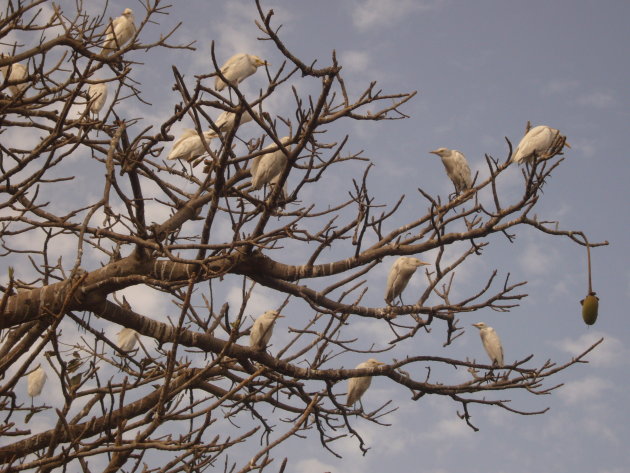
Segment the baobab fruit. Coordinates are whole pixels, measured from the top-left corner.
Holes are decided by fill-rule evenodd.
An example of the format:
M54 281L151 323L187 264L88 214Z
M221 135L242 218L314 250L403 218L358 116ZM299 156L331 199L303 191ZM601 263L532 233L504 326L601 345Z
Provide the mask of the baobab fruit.
M595 292L591 292L581 301L582 307L582 315L584 322L588 325L593 325L597 319L598 313L598 306L599 298L597 297Z

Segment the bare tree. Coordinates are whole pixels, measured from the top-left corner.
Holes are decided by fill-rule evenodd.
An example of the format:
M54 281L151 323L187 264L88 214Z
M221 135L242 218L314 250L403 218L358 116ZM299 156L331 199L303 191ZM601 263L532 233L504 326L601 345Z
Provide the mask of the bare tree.
M523 284L493 270L472 294L454 297L458 269L472 256L481 254L495 235L514 243L518 229L527 227L594 248L581 231L561 229L557 222L539 221L533 214L544 185L562 162L560 145L552 154L522 168L522 194L501 196L496 189L510 163L511 143L505 157L486 156L487 176L476 175L473 185L445 202L418 187L393 205L381 204L368 186L371 163L362 153L347 149L348 137L330 138L341 119L369 121L406 119L403 107L416 93L385 93L373 82L357 94L345 80L334 52L327 67L300 60L280 38L272 15L257 2L261 39L273 44L285 62L258 67L257 75L266 75L266 86L254 97L245 97L237 80L230 81L213 54L206 74L187 79L173 66L173 87L181 97L158 129L131 115L125 104L144 101L133 71L144 67L128 58L138 49L150 55L164 47L194 50L193 45L170 44L175 29L154 40L145 37L146 26L169 12L160 0L146 0L145 11L135 13L135 31L127 42L120 41L109 12L90 17L79 4L73 14L41 0L9 1L0 20L1 35L20 38L0 60L4 73L0 91L2 141L0 235L6 282L1 288L0 395L3 471L67 469L87 472L96 463L105 471L203 471L210 466L228 471L285 470L286 461L273 463L273 448L292 436L317 436L323 447L335 454L335 439L353 435L364 452L368 447L354 428L358 419L378 423L393 409L389 402L368 412L360 404L346 405L346 379L369 375L387 378L416 401L428 394L449 397L463 421L474 427L469 412L475 404L504 409L517 414L535 414L507 404L506 392L550 393L547 378L583 360L588 351L566 362L531 365L531 355L496 368L484 361L452 359L404 344L404 340L443 336L444 346L456 343L471 312L484 310L509 311L524 299ZM404 292L407 303L383 302L384 287L369 287L368 280L388 256L420 255L433 249L436 257L416 273L427 281L423 293ZM276 327L268 347L248 346L253 319L271 309L284 315L288 326ZM189 162L165 159L174 139L170 129L181 120L195 130L186 134L202 148ZM389 343L354 337L350 327L361 318L371 319L391 335ZM47 388L30 403L22 379L40 363L48 374ZM282 158L274 178L256 191L250 183L271 152ZM139 287L165 303L161 314L146 313L142 296L124 299L116 292ZM326 179L338 169L359 170L343 192L330 191ZM293 98L292 112L276 112L266 104L277 94ZM418 210L416 219L399 225L401 209L409 203ZM385 364L355 370L357 354L366 359L375 356ZM445 366L469 370L467 381L449 379ZM96 83L107 84L107 102L95 105L100 97ZM219 112L233 113L231 127L215 119ZM336 205L320 204L324 192L337 197ZM230 291L241 293L239 306L228 305ZM214 89L215 77L230 84L221 94ZM292 85L307 81L315 92L307 94ZM278 302L275 307L260 306L261 295ZM256 452L243 460L244 444ZM18 63L24 66L27 74L14 75ZM48 428L32 427L33 418Z

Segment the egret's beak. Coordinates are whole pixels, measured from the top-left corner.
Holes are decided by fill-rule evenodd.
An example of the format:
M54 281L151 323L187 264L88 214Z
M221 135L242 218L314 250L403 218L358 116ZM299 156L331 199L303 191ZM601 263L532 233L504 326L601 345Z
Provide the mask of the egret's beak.
M480 328L481 324L479 323L475 323L471 325L475 327L477 328Z
M423 262L421 261L419 265L422 266L427 265L431 265L431 263Z
M279 314L275 317L278 318L284 318L285 316Z
M440 156L439 152L436 151L438 150L432 150L434 151L429 151L429 153L434 154Z
M567 148L571 148L570 144L569 143L565 141L564 146L569 147Z

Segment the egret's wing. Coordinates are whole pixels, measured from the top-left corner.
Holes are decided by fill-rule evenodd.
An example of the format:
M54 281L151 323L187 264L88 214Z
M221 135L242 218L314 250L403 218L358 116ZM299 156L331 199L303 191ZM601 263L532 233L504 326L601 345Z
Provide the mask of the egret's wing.
M182 133L179 138L175 141L173 145L173 149L175 149L181 142L190 137L194 135L196 135L196 130L192 129L184 129Z
M388 275L385 300L388 301L392 301L396 296L396 288L399 284L398 283L400 276L400 268L402 261L400 257L392 266Z
M192 158L195 151L199 146L201 144L198 136L195 130L192 130L192 133L188 133L188 136L180 138L173 147L167 158L167 159L171 160L180 158L187 159Z

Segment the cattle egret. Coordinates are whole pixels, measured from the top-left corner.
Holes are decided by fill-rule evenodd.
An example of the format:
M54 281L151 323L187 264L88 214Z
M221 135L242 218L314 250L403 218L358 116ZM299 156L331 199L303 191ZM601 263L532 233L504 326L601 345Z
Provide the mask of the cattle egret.
M225 111L220 114L215 121L215 126L221 131L227 134L231 132L235 125L236 114L232 112ZM246 111L241 114L240 119L239 126L249 122L253 120L253 119L249 112ZM218 136L215 132L213 136Z
M386 303L390 305L396 297L399 297L407 285L410 279L418 267L424 265L429 265L429 263L423 262L416 258L412 257L402 256L395 261L390 270L388 277L385 298Z
M90 85L88 92L89 101L88 106L88 110L97 117L105 102L108 94L108 88L106 83L98 83Z
M471 171L469 166L465 157L461 152L442 147L430 152L431 154L439 155L446 170L447 175L453 183L457 194L471 187L472 183Z
M134 22L135 18L133 12L130 8L126 8L121 16L114 19L107 28L105 32L106 36L101 53L105 56L107 56L122 46L132 38L136 30Z
M136 331L130 328L123 328L117 335L117 345L120 350L127 352L133 350L137 341L138 341L139 335Z
M181 159L189 161L206 153L206 149L197 131L193 129L185 129L179 139L175 141L171 150L167 157L168 160ZM204 141L209 142L215 135L213 131L207 131L203 133Z
M282 188L281 193L282 202L280 204L281 207L284 208L284 204L288 198L288 190L287 183L286 180ZM270 183L271 186L277 186L280 179L280 175L276 175L276 177L274 177Z
M254 55L239 53L231 57L220 69L222 75L234 85L238 84L248 77L252 75L256 72L258 67L265 65L267 62ZM227 85L218 75L215 79L215 89L219 91L223 90Z
M47 379L47 375L43 368L39 364L34 370L29 373L27 380L27 392L30 397L34 397L40 394Z
M488 326L482 322L471 324L480 330L480 336L485 350L491 360L493 365L497 365L502 368L504 364L503 350L499 336L493 328Z
M538 159L547 159L560 152L565 145L571 147L566 141L566 136L560 134L559 130L544 125L540 125L530 129L521 140L513 154L511 161L518 163L527 163L531 164Z
M281 149L255 157L250 171L252 176L252 189L259 189L273 181L284 169L287 162L287 157L282 149ZM289 136L285 136L280 141L287 151L290 152L290 146L287 146L291 139ZM264 149L269 149L277 147L275 141Z
M250 346L257 350L265 350L272 335L274 325L277 319L282 317L284 317L274 310L268 310L256 319L250 331Z
M25 81L28 75L27 67L22 64L18 63L13 63L13 64L1 67L1 70L5 79L12 82L18 82ZM9 86L9 90L13 96L16 96L26 89L28 83L24 82ZM3 53L1 58L8 58Z
M370 386L371 382L371 376L366 376L362 377L353 377L348 380L348 386L346 406L352 406L360 399ZM373 368L386 364L376 360L376 359L371 358L357 365L354 369Z

